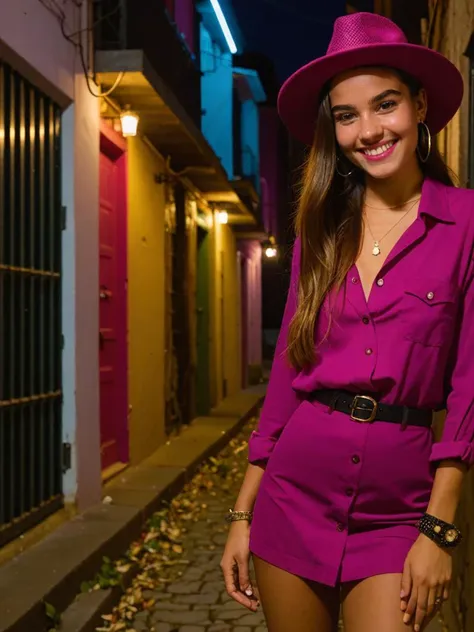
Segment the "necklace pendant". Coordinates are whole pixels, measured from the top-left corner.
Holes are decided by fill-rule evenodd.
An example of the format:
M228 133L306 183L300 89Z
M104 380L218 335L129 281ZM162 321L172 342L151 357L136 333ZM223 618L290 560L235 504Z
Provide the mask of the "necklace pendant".
M379 244L376 240L374 243L373 251L372 249L372 254L375 256L377 256L381 254L381 250L380 249Z

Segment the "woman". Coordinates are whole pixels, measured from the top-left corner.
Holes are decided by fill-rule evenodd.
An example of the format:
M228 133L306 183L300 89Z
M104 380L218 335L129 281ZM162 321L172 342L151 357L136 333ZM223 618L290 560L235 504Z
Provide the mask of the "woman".
M248 575L249 550L253 556L259 593L269 632L329 632L336 631L340 605L346 632L394 632L423 629L449 593L452 566L450 553L462 536L453 524L463 476L473 461L474 408L473 403L474 311L473 273L474 197L470 191L455 188L431 138L455 115L462 98L462 78L450 62L432 50L407 44L404 34L390 21L374 14L360 13L338 18L327 55L302 68L285 83L279 97L279 113L293 135L312 146L299 203L290 288L266 399L258 428L249 441L249 468L230 519L230 532L221 564L229 596L254 611L258 606ZM442 440L433 444L432 412L448 408Z

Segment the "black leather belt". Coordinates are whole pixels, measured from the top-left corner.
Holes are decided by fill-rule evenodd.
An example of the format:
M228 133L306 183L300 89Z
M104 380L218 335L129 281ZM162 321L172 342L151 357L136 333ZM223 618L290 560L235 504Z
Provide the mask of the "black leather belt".
M382 421L402 424L403 426L410 425L430 428L432 424L433 410L411 408L406 406L379 404L374 395L356 394L343 390L318 390L309 393L309 399L318 401L331 409L348 414L355 421L362 423L370 423L374 421Z

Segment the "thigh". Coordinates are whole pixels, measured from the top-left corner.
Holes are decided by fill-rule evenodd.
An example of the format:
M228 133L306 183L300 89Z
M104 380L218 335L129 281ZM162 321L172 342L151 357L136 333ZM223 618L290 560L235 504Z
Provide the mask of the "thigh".
M301 632L335 632L338 626L339 604L339 590L300 578L274 566L257 557L253 556L257 587L259 595L269 632L287 632L292 629Z
M385 574L371 577L357 582L353 582L343 585L341 592L344 632L399 632L413 632L413 621L406 626L403 622L403 612L400 607L401 574ZM428 622L427 620L423 627L425 628Z

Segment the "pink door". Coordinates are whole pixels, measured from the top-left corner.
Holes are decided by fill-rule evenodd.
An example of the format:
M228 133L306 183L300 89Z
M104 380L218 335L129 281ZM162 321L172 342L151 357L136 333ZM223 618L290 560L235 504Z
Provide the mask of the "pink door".
M99 238L100 260L99 283L100 310L99 317L100 330L99 335L101 453L103 470L117 463L126 463L128 458L127 389L126 303L126 215L125 156L122 145L123 140L111 130L103 130L101 137L100 172L100 221Z

